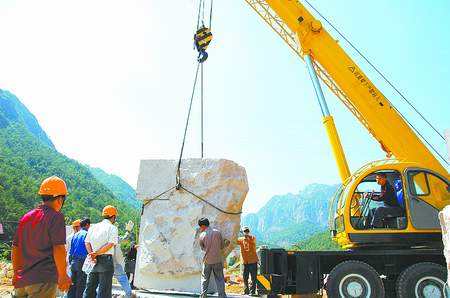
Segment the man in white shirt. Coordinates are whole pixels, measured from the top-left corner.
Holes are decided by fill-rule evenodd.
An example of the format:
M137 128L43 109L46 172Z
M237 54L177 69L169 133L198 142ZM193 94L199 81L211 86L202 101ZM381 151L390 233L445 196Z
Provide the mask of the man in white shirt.
M114 225L117 215L117 209L113 206L108 205L104 207L102 214L103 220L89 229L85 239L85 245L90 257L96 261L96 264L87 278L86 288L83 295L83 298L90 298L94 297L101 298L108 298L112 297L111 291L112 289L112 279L114 272L113 256L115 247L118 243L118 229ZM97 286L99 291L96 293Z

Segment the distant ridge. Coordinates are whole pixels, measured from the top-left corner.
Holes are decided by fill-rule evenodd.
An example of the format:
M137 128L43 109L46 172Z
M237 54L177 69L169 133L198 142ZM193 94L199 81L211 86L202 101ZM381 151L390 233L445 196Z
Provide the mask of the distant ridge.
M318 233L327 230L329 201L339 185L314 184L310 184L296 194L289 193L284 195L277 195L271 198L258 212L249 214L244 217L242 221L242 225L248 225L261 242L272 246L289 247Z
M44 144L51 148L55 149L54 145L43 129L40 126L37 120L33 114L22 104L16 96L8 91L0 89L0 129L8 126L14 123L23 123L28 131Z
M141 207L141 203L136 197L136 191L125 181L120 177L114 174L110 174L99 168L91 167L86 165L97 180L98 180L111 190L115 196L121 200L126 202L136 207Z

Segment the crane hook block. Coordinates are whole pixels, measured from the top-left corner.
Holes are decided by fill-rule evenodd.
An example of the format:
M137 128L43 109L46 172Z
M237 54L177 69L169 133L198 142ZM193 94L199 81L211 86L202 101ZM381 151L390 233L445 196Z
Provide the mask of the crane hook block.
M202 64L208 57L206 50L212 39L212 34L209 28L202 26L196 32L194 36L194 44L196 48L199 53L198 60Z

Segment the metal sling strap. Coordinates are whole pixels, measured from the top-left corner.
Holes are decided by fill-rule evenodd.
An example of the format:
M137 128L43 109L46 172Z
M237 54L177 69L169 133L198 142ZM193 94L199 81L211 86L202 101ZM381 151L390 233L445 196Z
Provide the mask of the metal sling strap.
M176 191L184 191L188 193L202 202L217 210L222 213L230 215L238 215L242 214L242 211L237 212L233 212L225 210L211 203L205 199L184 187L184 186L180 185L180 187L176 189L176 185L150 199L146 199L143 204L142 209L141 215L143 214L144 210L144 208L152 202L155 201L170 201L170 199L166 198L160 198L167 194L175 190Z

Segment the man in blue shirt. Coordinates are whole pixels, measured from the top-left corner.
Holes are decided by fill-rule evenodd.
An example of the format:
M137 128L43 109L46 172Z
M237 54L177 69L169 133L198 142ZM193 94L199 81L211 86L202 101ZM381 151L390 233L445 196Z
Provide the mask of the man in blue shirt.
M70 268L71 270L73 283L69 290L67 297L70 298L82 298L84 289L85 289L87 275L82 271L82 267L88 253L85 246L85 240L88 230L90 226L90 218L85 218L80 222L81 230L75 233L71 241L71 245L69 255Z

